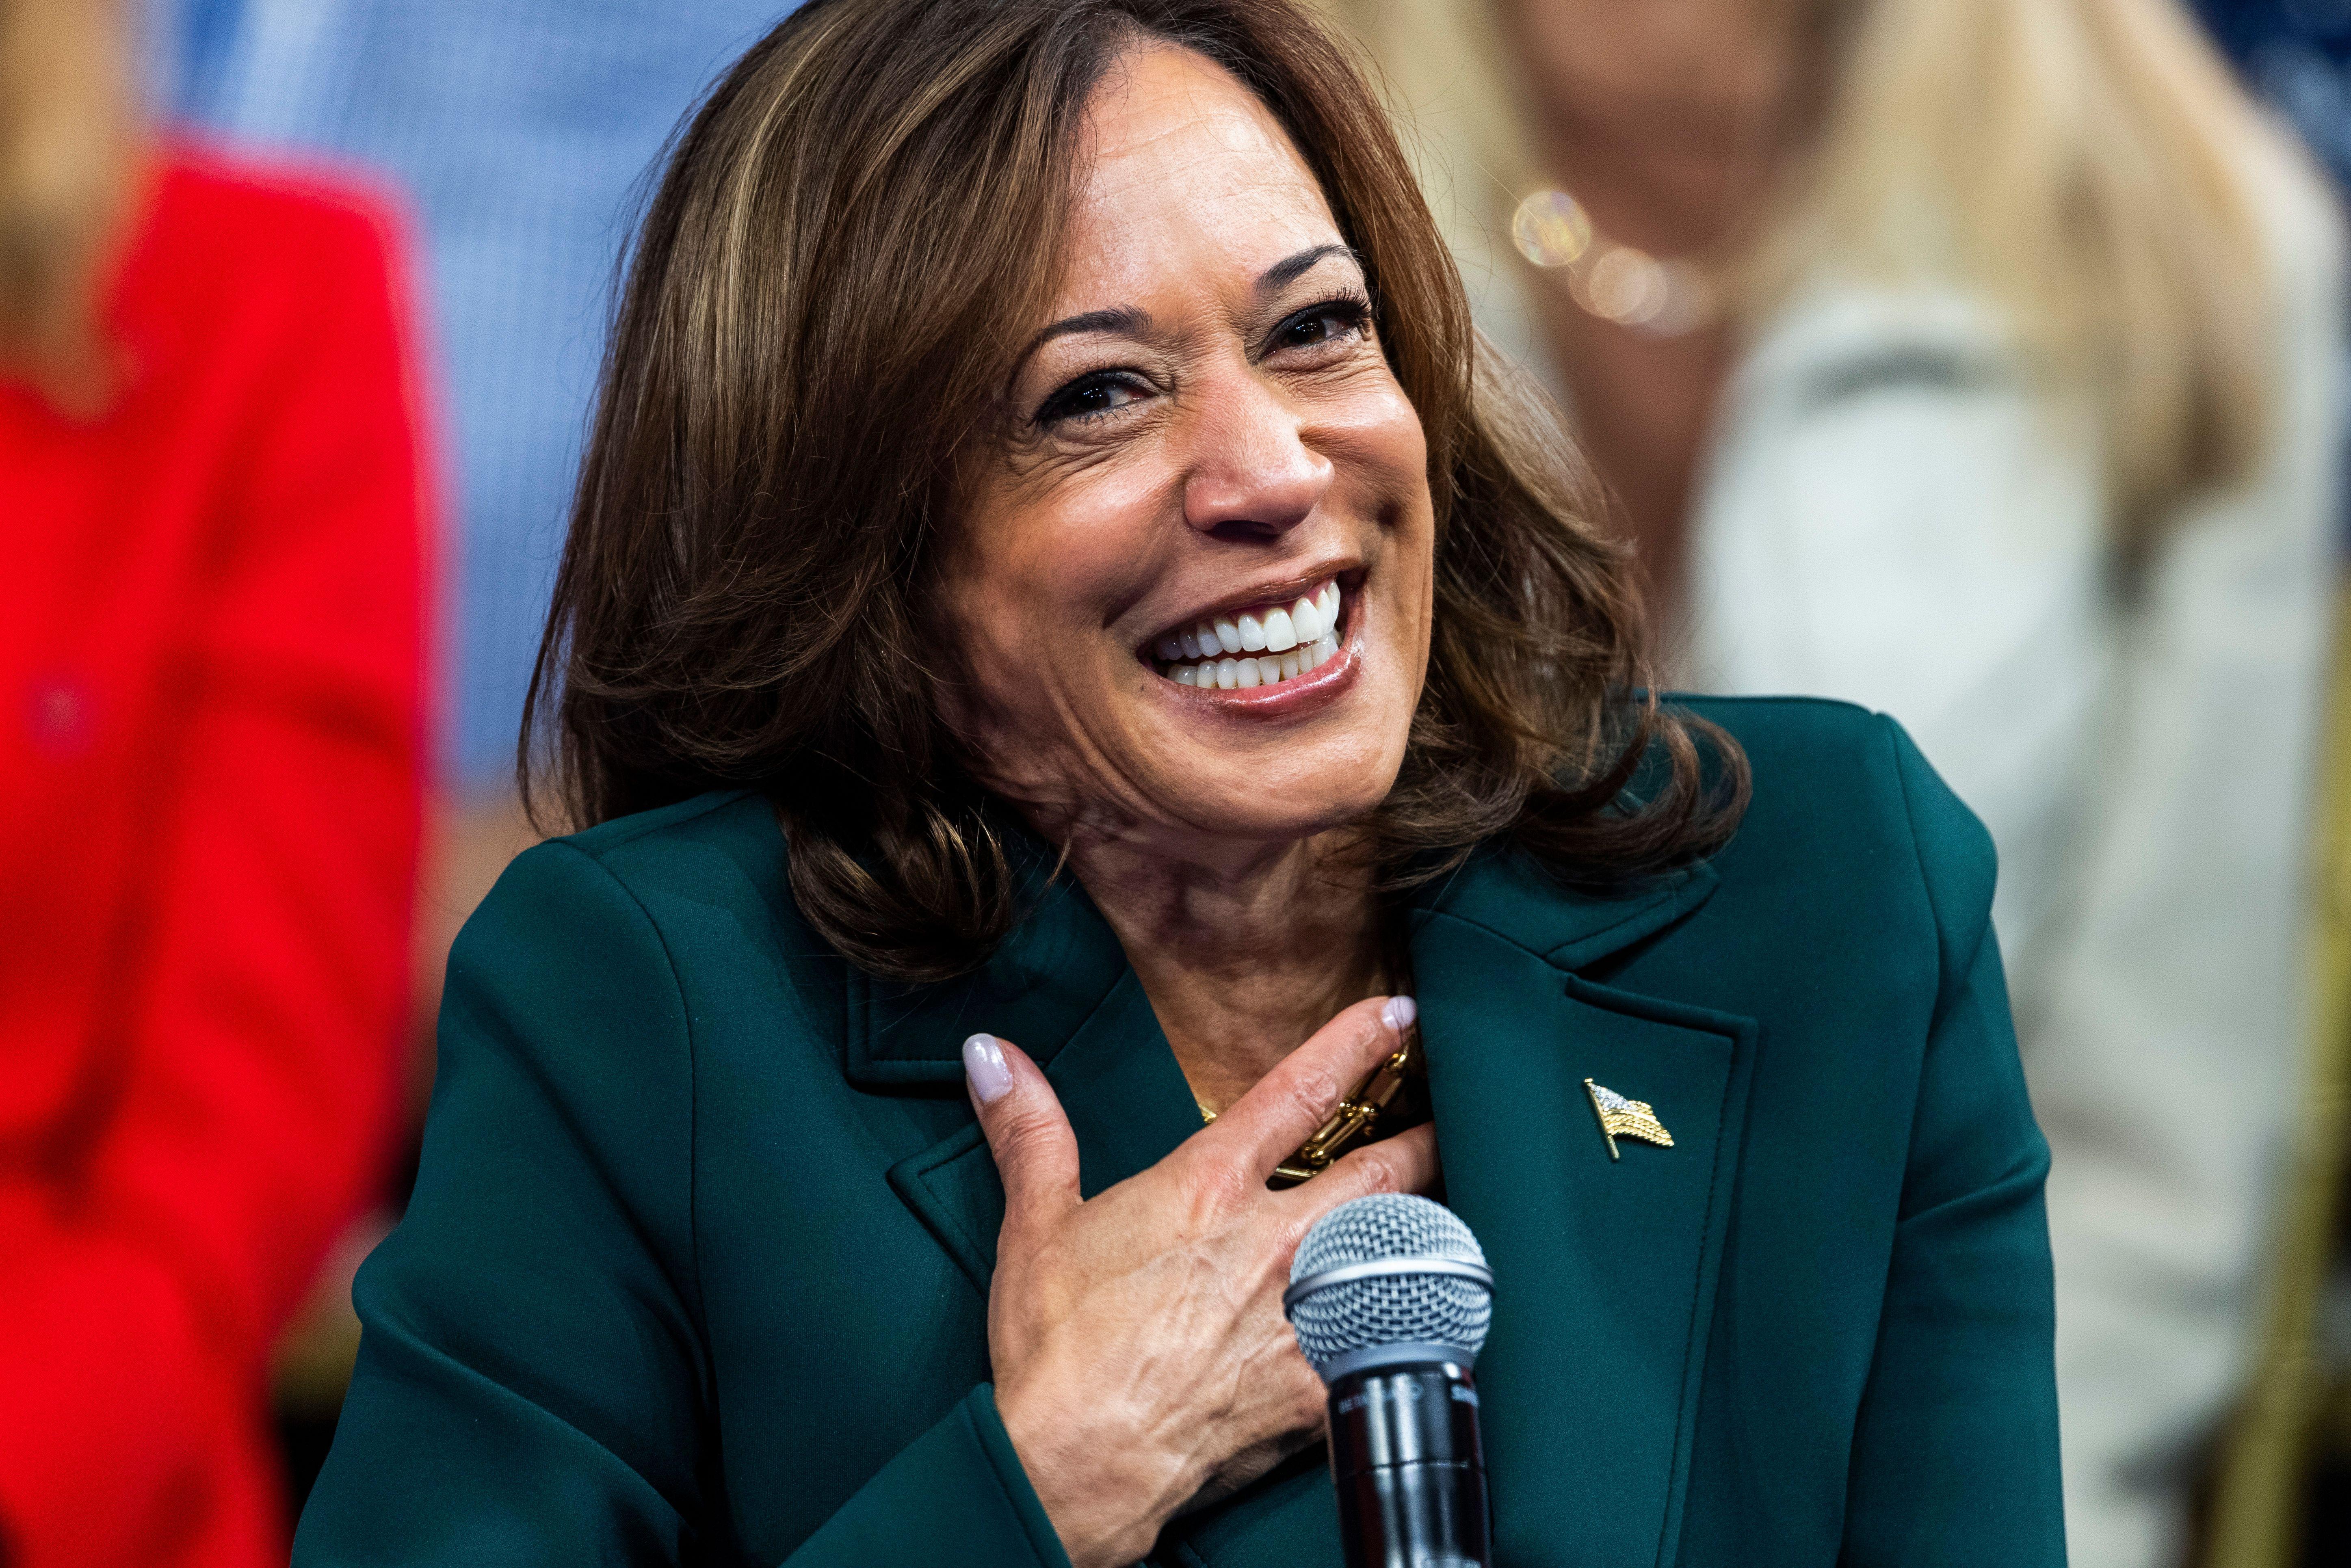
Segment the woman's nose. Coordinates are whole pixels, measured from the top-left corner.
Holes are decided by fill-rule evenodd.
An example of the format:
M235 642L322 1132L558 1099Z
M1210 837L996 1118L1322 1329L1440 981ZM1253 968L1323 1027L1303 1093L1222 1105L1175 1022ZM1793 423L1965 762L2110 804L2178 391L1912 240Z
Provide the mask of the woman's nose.
M1305 520L1332 483L1331 458L1308 444L1302 422L1271 388L1253 379L1220 396L1199 417L1194 432L1196 445L1184 490L1186 521L1202 532L1280 536Z

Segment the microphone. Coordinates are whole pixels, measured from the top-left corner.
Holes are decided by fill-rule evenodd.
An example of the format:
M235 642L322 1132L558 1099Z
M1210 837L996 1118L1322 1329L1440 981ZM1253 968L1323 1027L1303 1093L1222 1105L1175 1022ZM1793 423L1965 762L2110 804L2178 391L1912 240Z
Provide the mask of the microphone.
M1490 1568L1490 1526L1476 1386L1469 1371L1490 1325L1492 1281L1480 1248L1467 1225L1445 1207L1415 1195L1376 1194L1341 1204L1317 1221L1299 1246L1283 1302L1302 1351L1326 1383L1332 1471L1339 1505L1343 1553L1349 1568Z

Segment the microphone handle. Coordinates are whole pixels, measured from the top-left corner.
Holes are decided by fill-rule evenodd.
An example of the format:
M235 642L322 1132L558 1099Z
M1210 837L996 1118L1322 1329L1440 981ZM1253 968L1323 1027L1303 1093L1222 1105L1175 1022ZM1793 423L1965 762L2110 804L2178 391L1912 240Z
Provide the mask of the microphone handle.
M1476 1386L1466 1366L1447 1361L1378 1367L1343 1375L1330 1385L1328 1408L1332 1476L1339 1504L1343 1559L1350 1568L1489 1568L1491 1561L1489 1518Z

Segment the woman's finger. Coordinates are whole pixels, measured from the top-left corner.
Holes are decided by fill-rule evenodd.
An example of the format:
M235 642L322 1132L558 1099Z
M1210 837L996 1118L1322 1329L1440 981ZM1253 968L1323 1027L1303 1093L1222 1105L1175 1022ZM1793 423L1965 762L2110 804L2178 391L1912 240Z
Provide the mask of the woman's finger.
M1301 1230L1328 1211L1351 1199L1379 1192L1424 1193L1435 1185L1439 1170L1434 1125L1425 1124L1352 1152L1308 1182L1281 1196L1301 1205L1299 1221Z
M1262 1178L1329 1117L1343 1097L1384 1058L1400 1048L1416 1016L1416 1006L1409 996L1366 999L1343 1010L1278 1064L1201 1134L1234 1150Z
M968 1038L962 1048L968 1088L1006 1194L1005 1231L1050 1224L1080 1201L1079 1158L1075 1139L1065 1113L1041 1071L1015 1044L981 1032Z

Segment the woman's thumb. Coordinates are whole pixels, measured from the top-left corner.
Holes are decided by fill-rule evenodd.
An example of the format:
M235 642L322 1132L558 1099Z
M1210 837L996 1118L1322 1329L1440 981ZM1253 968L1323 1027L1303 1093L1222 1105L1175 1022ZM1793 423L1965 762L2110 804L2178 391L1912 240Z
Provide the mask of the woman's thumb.
M1008 1227L1044 1218L1079 1201L1079 1165L1075 1138L1056 1095L1040 1070L1016 1045L982 1032L969 1037L961 1048L968 1088L1006 1192Z

